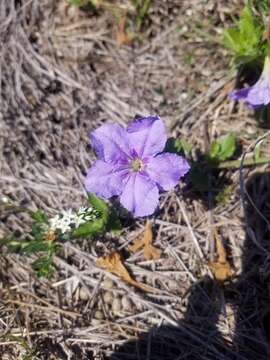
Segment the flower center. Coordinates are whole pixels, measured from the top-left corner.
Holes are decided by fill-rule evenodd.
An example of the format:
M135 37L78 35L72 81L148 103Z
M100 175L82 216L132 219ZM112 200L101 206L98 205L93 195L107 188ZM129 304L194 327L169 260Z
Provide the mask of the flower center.
M136 171L141 171L143 169L144 165L142 160L138 158L137 158L131 161L131 167L134 171L138 172Z

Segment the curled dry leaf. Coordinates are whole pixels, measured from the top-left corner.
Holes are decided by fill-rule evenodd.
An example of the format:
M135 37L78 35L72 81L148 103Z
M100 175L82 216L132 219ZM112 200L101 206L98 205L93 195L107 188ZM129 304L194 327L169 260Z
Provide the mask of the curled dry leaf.
M130 44L133 40L134 39L134 35L132 33L128 33L126 30L126 14L123 14L121 18L118 25L116 35L116 39L118 46Z
M98 258L96 262L97 265L114 274L118 276L125 281L133 286L148 292L153 292L152 288L137 282L137 281L133 279L124 265L122 261L121 256L118 252L115 251L106 256Z
M145 226L145 229L142 236L140 236L134 241L133 245L129 245L129 249L131 252L135 252L141 248L143 248L143 251L145 259L148 260L154 259L155 260L159 259L161 255L161 250L152 245L153 237L153 235L151 223L148 219Z
M232 270L231 266L227 260L226 251L224 245L223 245L221 240L217 234L215 234L216 250L217 256L217 260L213 262L209 262L208 265L212 272L216 280L220 281L224 281L228 279L232 276Z

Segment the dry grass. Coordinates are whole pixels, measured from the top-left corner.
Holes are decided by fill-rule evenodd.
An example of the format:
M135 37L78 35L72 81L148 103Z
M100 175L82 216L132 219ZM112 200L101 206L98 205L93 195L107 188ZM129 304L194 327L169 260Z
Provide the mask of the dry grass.
M63 0L1 0L0 5L0 72L1 76L0 161L0 196L6 195L15 202L34 208L42 208L51 214L70 207L76 208L86 201L83 186L84 175L94 156L88 144L88 132L108 119L125 124L137 114L160 114L164 119L171 135L183 136L194 145L193 156L207 147L209 140L232 129L237 133L245 150L261 133L251 111L240 105L234 106L226 94L234 86L225 52L219 43L220 31L229 20L229 15L237 13L241 5L239 1L184 1L154 1L141 37L131 44L119 47L115 40L115 24L109 12L94 13L84 12L67 6ZM248 203L245 223L242 211L238 170L224 173L232 187L232 195L225 205L211 206L211 194L200 195L188 184L162 196L159 213L154 217L155 243L162 251L162 259L154 261L144 261L141 251L135 255L126 254L126 263L136 279L155 288L155 294L144 294L95 266L95 259L113 249L123 249L143 229L144 221L136 221L119 236L66 243L55 259L56 272L52 280L37 279L30 267L32 259L17 255L1 254L0 286L0 343L2 359L42 359L219 359L268 359L270 348L264 334L267 330L269 297L267 283L269 276L269 229L261 215ZM213 281L206 262L213 256L214 233L219 234L228 249L230 262L235 266L235 276L231 282L222 286ZM245 171L244 180L255 205L269 219L269 175L265 167ZM30 228L27 216L3 212L0 216L0 236L14 231L20 237Z

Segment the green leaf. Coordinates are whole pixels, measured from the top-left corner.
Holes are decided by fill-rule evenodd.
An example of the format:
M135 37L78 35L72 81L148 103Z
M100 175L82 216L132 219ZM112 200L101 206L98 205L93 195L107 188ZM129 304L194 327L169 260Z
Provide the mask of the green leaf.
M229 186L225 186L215 197L215 202L216 200L217 205L226 205L229 201L232 194L232 186L228 185Z
M48 218L45 212L41 210L38 210L34 212L31 212L31 215L32 219L39 223L42 223L47 222Z
M165 152L175 153L180 155L184 155L186 156L190 154L193 146L184 139L177 139L172 137L168 139L165 148Z
M8 238L3 241L2 244L7 246L7 247L10 252L17 253L22 253L28 255L39 252L43 252L56 251L57 245L53 242L49 241L37 240L21 240L13 238Z
M219 138L212 143L208 152L205 157L210 161L221 162L226 160L230 158L234 155L236 148L236 138L234 134L232 132L227 135Z
M220 151L221 146L220 145L216 140L215 142L213 142L210 146L209 154L208 154L211 159L215 159L217 158Z
M270 41L269 39L265 45L265 54L266 56L270 56Z
M72 232L72 237L86 237L88 236L97 234L102 232L105 228L105 224L103 219L101 218L93 220L92 220L85 223L81 225Z
M138 1L134 0L132 1L135 7L136 12L136 16L137 30L140 31L142 24L144 20L147 15L151 4L151 0L144 0Z
M52 254L48 254L39 258L35 261L33 262L32 267L35 272L36 272L38 277L47 277L49 280L52 276L54 271L53 262L53 258Z
M228 28L230 29L225 29L223 35L223 42L226 47L234 51L236 54L241 52L241 44L242 38L240 33L238 29L234 28Z
M54 246L56 248L52 248L52 243L49 241L40 241L32 240L27 243L22 245L21 250L24 253L28 255L38 252L46 252L57 249L55 243Z
M263 142L259 142L255 147L254 152L254 156L256 162L261 156L261 146Z
M82 6L86 4L87 4L88 0L67 0L68 3L72 5L78 6Z
M270 8L270 0L253 0L253 4L258 8L258 11L262 13L269 12Z
M94 207L101 215L101 218L105 221L107 221L109 214L109 207L107 203L103 200L92 193L88 193L88 201L90 205Z
M250 7L246 6L242 11L239 19L236 23L235 27L224 30L223 35L223 42L225 46L233 52L235 59L236 66L242 65L247 63L252 62L256 59L261 57L263 52L264 41L262 36L264 28L262 20L254 15Z
M29 240L19 240L15 238L11 237L9 238L4 239L1 241L1 245L6 245L9 252L13 253L17 253L21 252L21 250L24 245L29 243Z
M45 229L40 225L42 224L37 223L33 223L35 224L32 224L31 234L35 239L36 240L42 241L44 237L45 233Z

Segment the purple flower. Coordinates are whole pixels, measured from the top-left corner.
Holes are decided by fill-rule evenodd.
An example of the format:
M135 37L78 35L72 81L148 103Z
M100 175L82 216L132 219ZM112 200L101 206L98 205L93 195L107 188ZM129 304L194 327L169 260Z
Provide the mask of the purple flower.
M180 178L184 176L189 170L189 166L186 160L182 157L175 154L167 153L161 153L164 149L167 138L164 123L158 116L150 116L133 120L126 129L115 123L109 123L102 126L92 132L90 137L94 148L99 158L88 171L85 183L87 191L92 192L101 197L108 198L115 196L120 196L120 201L122 205L137 217L151 215L155 210L158 204L159 196L159 190L169 190L176 186Z
M256 108L262 105L268 105L270 102L270 57L266 56L263 71L259 79L253 86L233 91L230 95L232 99L236 100L243 99L250 107Z

